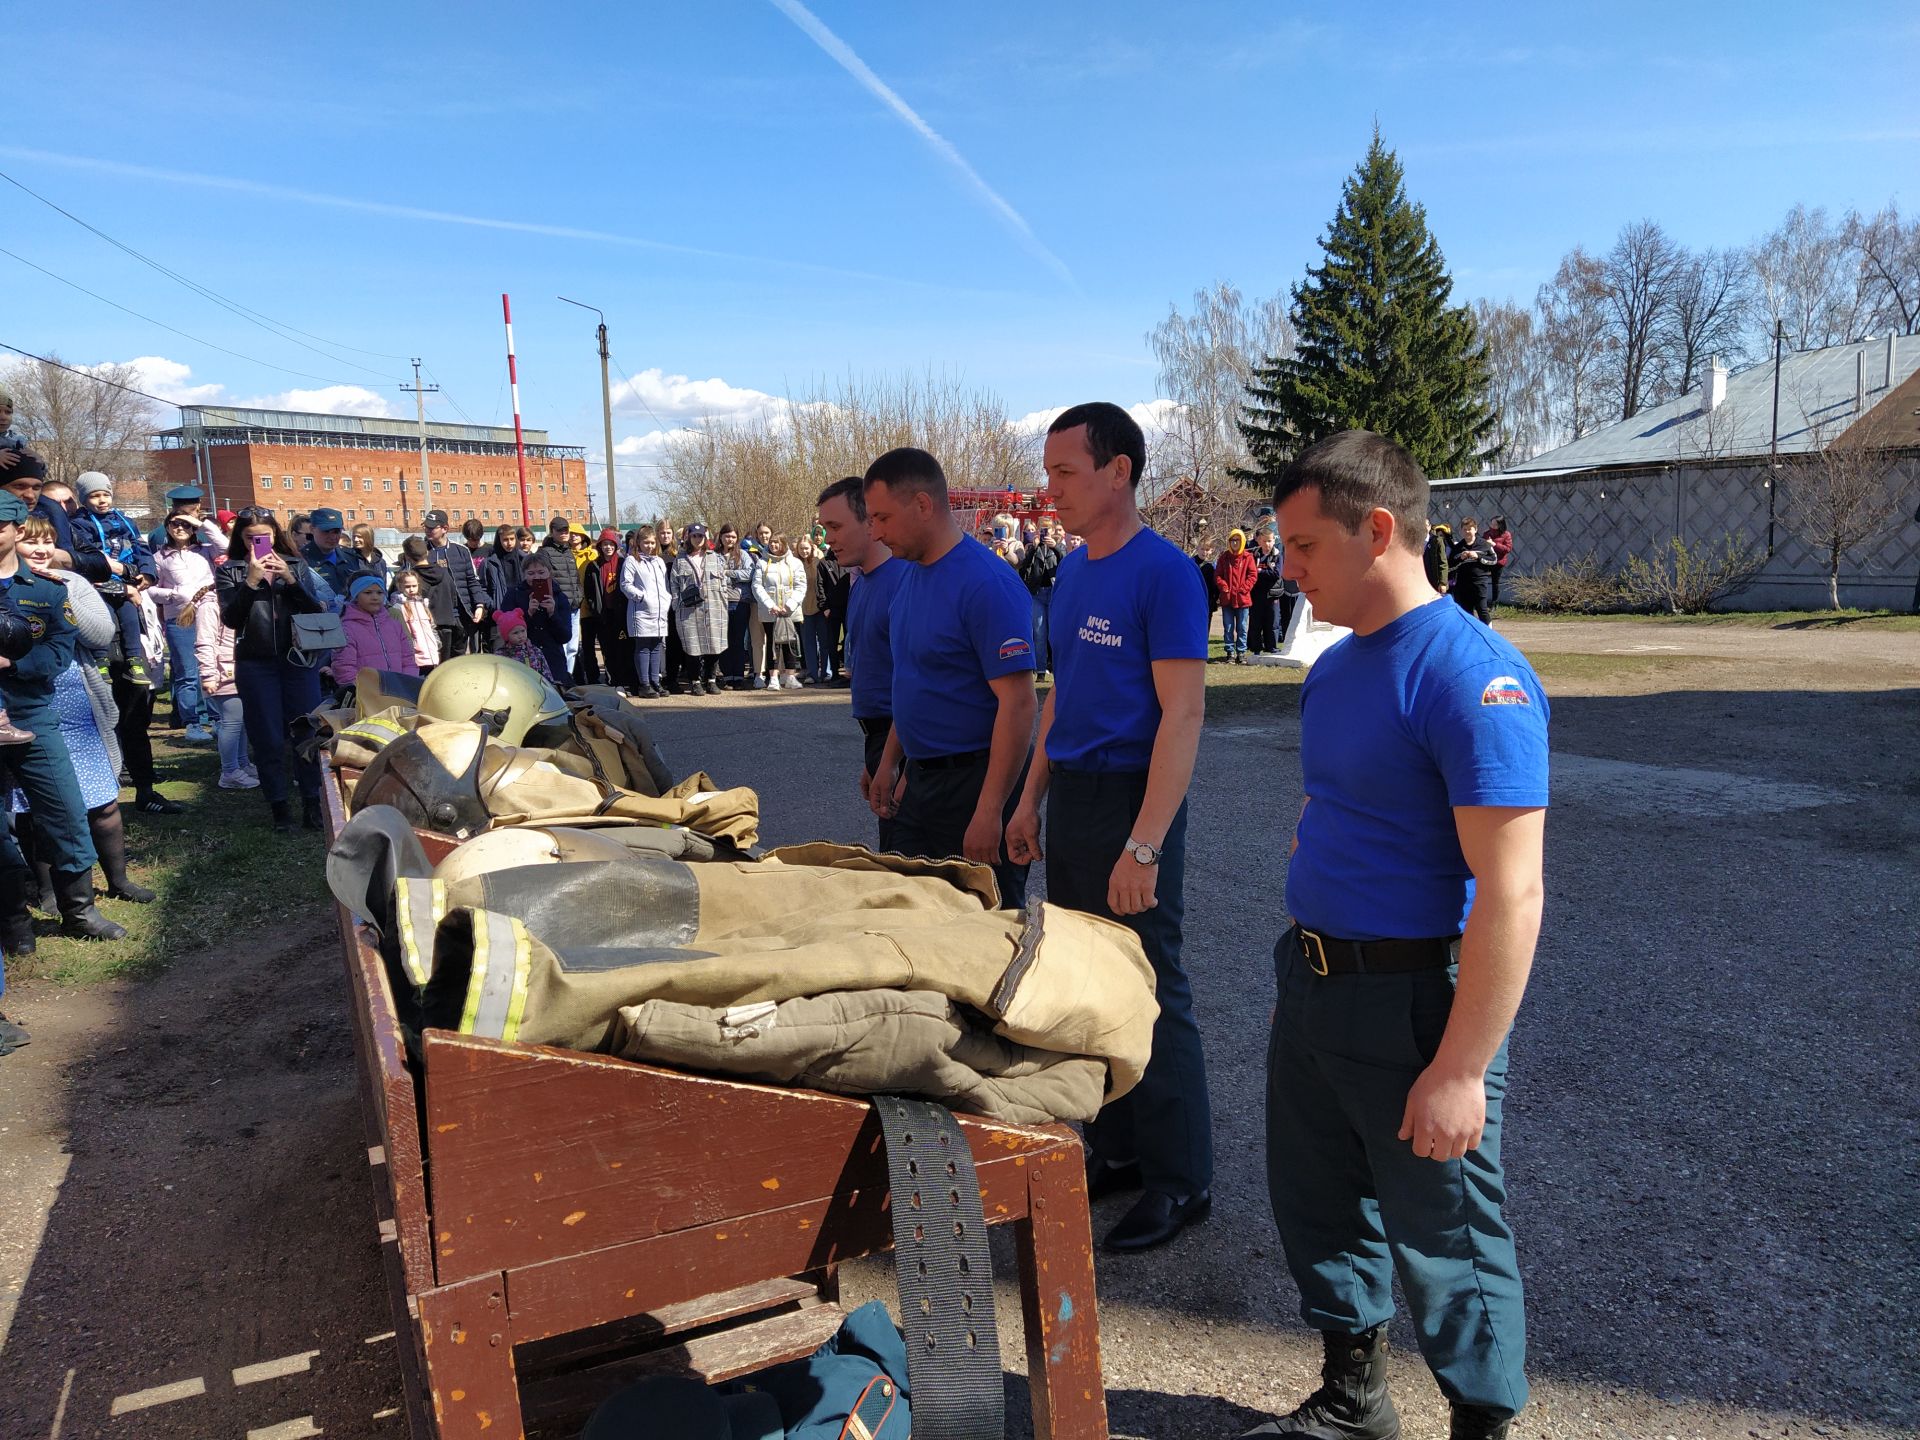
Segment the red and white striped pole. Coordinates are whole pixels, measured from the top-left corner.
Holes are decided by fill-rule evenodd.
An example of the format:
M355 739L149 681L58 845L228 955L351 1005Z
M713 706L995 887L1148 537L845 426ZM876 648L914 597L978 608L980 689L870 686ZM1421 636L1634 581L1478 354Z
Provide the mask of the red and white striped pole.
M514 422L523 526L531 526L527 484L526 460L516 368L509 296L503 292L502 298L507 350L507 356Z

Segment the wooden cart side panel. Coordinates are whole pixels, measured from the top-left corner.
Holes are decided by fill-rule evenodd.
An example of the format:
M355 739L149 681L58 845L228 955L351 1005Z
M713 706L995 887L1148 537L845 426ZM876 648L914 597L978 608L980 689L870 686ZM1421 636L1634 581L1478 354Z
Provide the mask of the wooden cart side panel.
M506 1307L503 1276L481 1276L426 1292L419 1297L420 1327L436 1436L441 1440L518 1440L524 1432L513 1348L515 1336Z
M688 1301L773 1275L793 1275L831 1261L842 1261L889 1249L893 1242L887 1183L883 1175L874 1186L643 1239L591 1254L569 1256L510 1271L507 1296L517 1335L529 1340L600 1324L628 1315ZM977 1165L983 1205L990 1224L1021 1219L1028 1203L1027 1170L1037 1161L1027 1156L1003 1156Z
M701 1077L599 1056L480 1040L433 1031L426 1036L427 1135L432 1155L436 1270L442 1280L529 1265L863 1188L886 1189L879 1126L868 1103L845 1097ZM963 1118L978 1163L1078 1143L1064 1127L1028 1128Z
M340 904L335 905L349 985L350 1007L364 1104L368 1112L370 1145L379 1146L385 1163L375 1182L385 1185L408 1294L416 1294L434 1284L430 1220L417 1096L385 967L366 929ZM345 809L338 783L322 757L322 804L329 844L346 822Z
M1083 1154L1078 1146L1037 1157L1026 1169L1031 1196L1029 1215L1015 1227L1035 1436L1045 1440L1107 1440L1108 1433L1092 1246Z

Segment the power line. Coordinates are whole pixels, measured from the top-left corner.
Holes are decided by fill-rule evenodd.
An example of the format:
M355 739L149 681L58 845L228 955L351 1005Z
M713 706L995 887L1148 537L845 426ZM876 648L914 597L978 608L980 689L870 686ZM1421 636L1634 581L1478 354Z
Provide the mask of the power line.
M286 374L318 381L324 384L354 385L358 382L297 371L219 345L144 314L91 290L1 246L0 253L56 281L109 306L195 343L266 368Z
M422 364L427 374L436 384L442 397L447 400L469 425L479 426L480 425L450 393L430 367Z
M616 368L622 376L630 395L639 401L648 414L663 431L669 428L657 415L639 392L636 385L624 370L617 358L610 355Z
M334 347L372 356L398 360L406 358L331 341L278 321L228 298L173 270L114 237L32 189L6 172L0 171L1 179L133 258L257 326L332 360L374 374L384 374L293 338L301 335Z
M133 387L107 379L97 374L34 353L0 341L0 348L21 356L53 367L103 385L136 395L167 407L177 406L178 402L163 399Z

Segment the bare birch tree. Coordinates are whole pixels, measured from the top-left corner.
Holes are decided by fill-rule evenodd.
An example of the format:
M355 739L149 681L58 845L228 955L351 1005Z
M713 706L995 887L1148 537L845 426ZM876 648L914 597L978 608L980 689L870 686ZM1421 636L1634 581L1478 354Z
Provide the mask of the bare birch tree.
M1527 460L1546 447L1549 421L1543 363L1543 350L1532 312L1510 301L1498 302L1481 299L1474 303L1475 324L1485 349L1490 376L1489 399L1497 414L1496 442L1491 458L1496 466Z
M1902 222L1897 205L1891 202L1871 219L1850 215L1846 232L1862 267L1869 313L1867 324L1871 329L1907 333L1920 332L1920 219Z
M1600 395L1611 341L1605 300L1602 264L1577 245L1561 262L1553 278L1537 293L1543 373L1547 387L1549 420L1562 440L1578 439L1609 419Z
M1293 354L1294 339L1282 296L1251 302L1229 281L1194 292L1191 312L1183 313L1176 304L1146 338L1161 368L1158 377L1159 392L1182 407L1169 421L1169 437L1178 432L1167 453L1186 475L1201 481L1252 466L1238 422L1255 367Z
M861 474L876 456L899 445L915 445L936 455L954 488L1032 489L1039 482L1038 438L1013 429L998 398L946 377L903 375L876 379L851 376L833 385L816 384L771 414L749 419L714 419L687 429L670 440L656 489L676 526L695 519L714 527L727 521L746 527L763 521L778 530L796 531L810 525L817 493L842 475Z
M1662 343L1674 382L1674 394L1686 394L1695 387L1706 361L1716 356L1732 365L1742 358L1752 302L1752 262L1744 251L1709 249L1683 257L1676 273Z
M1768 349L1776 324L1784 324L1795 349L1813 349L1844 343L1865 333L1868 302L1858 250L1849 241L1845 227L1832 223L1825 209L1796 204L1780 226L1755 245L1753 263Z
M1604 302L1610 323L1614 377L1620 401L1619 418L1630 418L1646 405L1664 399L1670 382L1665 372L1663 343L1686 253L1654 221L1644 220L1626 225L1602 263Z
M15 428L28 438L32 449L47 463L49 478L70 483L88 469L104 471L120 481L146 477L151 466L150 445L160 414L154 403L133 391L140 378L133 366L102 365L84 373L29 359L0 371L0 382L15 396Z

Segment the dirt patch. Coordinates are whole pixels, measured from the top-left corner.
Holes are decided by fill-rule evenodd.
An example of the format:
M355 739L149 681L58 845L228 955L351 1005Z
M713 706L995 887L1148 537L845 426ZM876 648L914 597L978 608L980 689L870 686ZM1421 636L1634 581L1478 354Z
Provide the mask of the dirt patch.
M31 981L8 1001L34 1032L34 1043L8 1060L0 1108L10 1158L0 1177L28 1205L8 1207L0 1228L0 1324L11 1314L0 1363L0 1436L67 1435L209 1438L286 1425L285 1434L401 1436L398 1389L390 1343L366 1343L392 1326L383 1289L336 932L326 911L310 904L288 915L263 939L185 958L156 980L68 991Z

